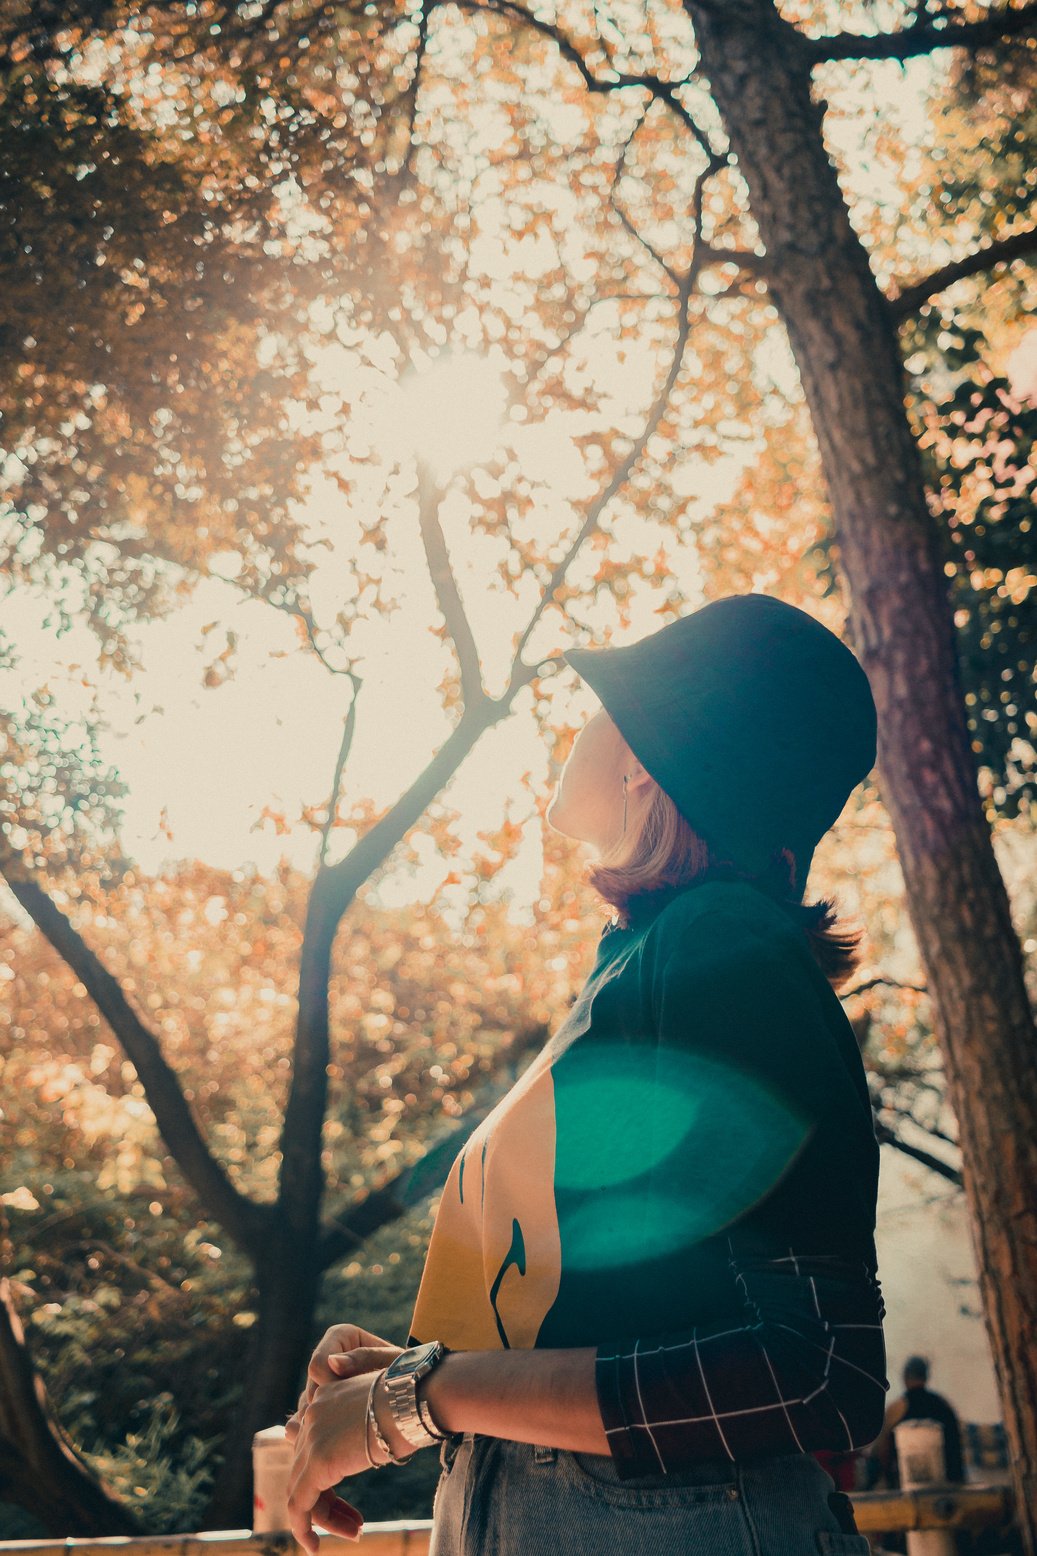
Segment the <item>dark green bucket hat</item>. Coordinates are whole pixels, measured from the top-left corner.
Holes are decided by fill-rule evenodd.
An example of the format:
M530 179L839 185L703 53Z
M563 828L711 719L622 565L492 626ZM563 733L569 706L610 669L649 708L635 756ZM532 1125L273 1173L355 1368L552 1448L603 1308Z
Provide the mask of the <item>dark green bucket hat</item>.
M853 653L834 633L805 611L773 596L753 592L719 598L630 645L603 648L577 647L562 656L592 688L638 759L714 852L751 877L765 874L783 848L791 848L796 860L794 897L801 901L815 845L839 816L851 792L872 770L877 752L877 714L867 674Z

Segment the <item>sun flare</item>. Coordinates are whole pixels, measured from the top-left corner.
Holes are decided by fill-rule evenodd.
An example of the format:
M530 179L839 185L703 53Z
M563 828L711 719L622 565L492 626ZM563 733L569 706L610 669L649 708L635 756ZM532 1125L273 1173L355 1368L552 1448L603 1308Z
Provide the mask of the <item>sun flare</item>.
M499 445L505 429L506 393L499 368L483 357L470 353L440 357L426 367L408 370L400 380L394 408L395 433L405 448L431 467L437 478L444 479L460 467L488 457Z

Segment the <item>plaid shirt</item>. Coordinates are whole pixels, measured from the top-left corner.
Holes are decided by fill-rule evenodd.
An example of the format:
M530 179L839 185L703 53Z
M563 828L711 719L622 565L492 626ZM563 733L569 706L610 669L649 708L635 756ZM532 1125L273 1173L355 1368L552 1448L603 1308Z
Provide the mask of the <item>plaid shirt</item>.
M874 1440L882 1426L888 1382L882 1324L885 1308L877 1275L869 1266L831 1255L789 1251L778 1259L738 1258L728 1237L732 1274L741 1295L747 1322L736 1327L723 1321L597 1347L595 1383L611 1454L621 1478L669 1472L704 1459L740 1459L829 1448L860 1448Z

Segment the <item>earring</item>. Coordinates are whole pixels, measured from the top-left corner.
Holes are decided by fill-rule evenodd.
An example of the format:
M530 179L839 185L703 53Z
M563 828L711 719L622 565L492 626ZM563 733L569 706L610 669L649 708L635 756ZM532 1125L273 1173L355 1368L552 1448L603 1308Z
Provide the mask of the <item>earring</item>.
M627 790L628 774L623 775L623 826L621 835L625 835L627 823Z

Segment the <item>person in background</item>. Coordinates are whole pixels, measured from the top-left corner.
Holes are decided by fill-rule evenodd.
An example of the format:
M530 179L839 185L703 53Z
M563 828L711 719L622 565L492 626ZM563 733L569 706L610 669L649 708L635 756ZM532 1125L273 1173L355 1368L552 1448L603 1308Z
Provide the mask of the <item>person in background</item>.
M817 1448L813 1450L814 1456L832 1478L837 1489L844 1491L856 1490L856 1465L860 1455L858 1448L841 1451Z
M900 1488L900 1479L893 1430L901 1421L908 1419L927 1419L941 1422L944 1429L945 1479L951 1483L963 1483L965 1479L960 1422L954 1408L946 1398L928 1387L929 1365L925 1357L914 1355L908 1358L903 1371L905 1392L887 1405L882 1432L864 1453L872 1466L871 1485L883 1474L889 1488Z

